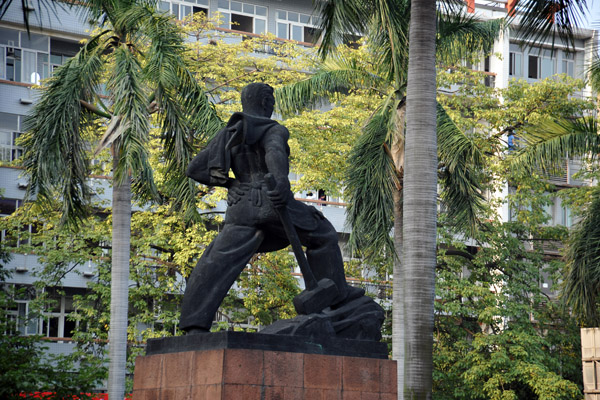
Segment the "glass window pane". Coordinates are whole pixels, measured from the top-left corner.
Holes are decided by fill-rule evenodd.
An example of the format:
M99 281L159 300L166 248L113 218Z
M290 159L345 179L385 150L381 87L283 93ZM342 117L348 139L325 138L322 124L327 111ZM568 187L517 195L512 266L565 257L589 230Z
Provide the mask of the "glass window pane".
M297 25L292 25L292 35L291 39L297 41L303 41L303 34L302 36L303 31L302 27Z
M69 338L73 336L73 332L75 331L76 327L76 321L71 320L67 317L65 317L64 322L64 332L62 336L62 337L66 337Z
M284 39L288 39L288 24L282 23L277 23L277 37Z
M305 24L309 24L310 22L310 16L305 14L300 14L300 22Z
M195 7L194 5L193 10L193 12L194 14L202 12L202 14L203 12L205 17L208 16L208 9L201 7Z
M179 4L173 3L171 6L171 11L174 16L178 19L180 18L179 13Z
M235 14L231 13L231 29L237 30L245 32L253 33L253 17L248 16L239 14Z
M0 131L0 145L6 146L10 146L12 143L12 132L10 132Z
M170 3L165 1L160 1L159 4L159 9L162 11L168 12L170 8Z
M567 75L571 76L569 77L574 77L574 64L573 62L569 62L568 64Z
M553 75L554 75L554 60L549 58L542 58L541 63L541 78L544 79Z
M254 21L255 24L255 28L254 33L261 34L267 33L266 32L266 21L261 19L255 18Z
M236 11L241 12L242 10L242 4L240 2L232 1L231 2L231 9L232 11Z
M197 0L196 3L202 5L208 6L208 0Z
M15 50L14 55L15 53L14 60L14 81L17 82L21 82L21 50Z
M282 20L286 20L287 18L287 12L282 10L277 10L277 18Z
M37 72L37 56L36 52L29 51L23 50L23 55L22 59L23 63L23 82L28 83L39 84L40 76Z
M311 27L305 26L304 29L304 42L313 43L317 42L320 36L321 32L319 29Z
M40 75L40 79L44 79L48 77L48 54L41 53L37 53L37 71Z
M50 59L51 64L57 65L61 65L62 63L62 57L61 55L51 54Z
M184 5L182 5L182 18L188 16L192 11L192 6Z
M27 328L27 332L25 332L29 335L33 335L38 333L38 318L36 318L30 317L28 321Z
M5 54L5 49L4 47L0 47L0 79L6 79L6 75Z
M514 72L515 76L523 77L522 56L522 54L516 53L515 52L514 58L515 62L514 66L515 68Z
M14 30L10 29L0 28L0 44L2 44L15 47L19 47L19 31Z
M288 12L288 20L290 21L297 22L299 21L299 17L298 13L292 12Z
M265 7L260 6L256 6L256 15L263 16L267 16L267 8Z
M539 78L538 71L538 57L536 56L531 56L531 54L528 58L528 78L534 79L538 79Z
M49 51L49 37L37 34L32 33L28 36L26 32L23 32L21 36L21 47L24 48L32 49L47 52Z
M243 6L243 12L245 13L254 14L254 7L253 5L244 3Z
M18 116L19 115L0 112L0 129L12 131L17 131L18 129Z
M222 9L229 9L229 1L227 0L219 0L218 3L218 7Z

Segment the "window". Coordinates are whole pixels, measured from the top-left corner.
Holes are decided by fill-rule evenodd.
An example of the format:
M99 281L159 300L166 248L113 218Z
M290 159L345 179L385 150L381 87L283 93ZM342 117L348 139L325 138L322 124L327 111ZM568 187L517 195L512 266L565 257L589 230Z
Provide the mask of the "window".
M25 32L2 28L0 31L0 56L0 79L3 79L16 82L35 83L39 83L39 80L44 77L41 69L44 58L48 56L49 44L49 38L42 35L32 33L29 35Z
M574 78L574 63L575 55L576 54L572 53L563 52L562 63L562 73L563 73L573 78Z
M223 28L258 34L263 34L267 32L267 7L249 4L236 1L224 0L219 0L218 3L219 12L223 15L223 20L221 26Z
M55 288L48 288L48 297L51 301L41 319L41 335L48 337L64 337L69 338L73 336L73 332L78 326L80 322L70 320L69 315L75 311L74 302L74 295L83 294L86 290L75 288L63 288L59 290Z
M546 49L542 51L542 56L540 59L541 80L547 78L555 74L555 65L554 52L550 50Z
M509 57L509 75L511 76L518 77L522 77L523 75L523 57L522 53L510 52Z
M539 79L539 57L530 55L528 57L528 78L533 79Z
M317 27L320 23L320 18L306 14L282 10L277 10L277 37L284 39L289 39L301 42L312 43L316 42L319 39L321 32Z
M39 319L35 314L31 308L31 302L35 297L35 290L32 286L18 285L8 285L3 289L10 292L14 295L12 300L7 309L8 318L12 321L14 330L22 335L33 335L38 334L38 329Z
M0 28L0 78L11 81L38 84L40 80L47 78L51 75L54 68L63 64L69 58L75 55L79 49L79 44L32 33L29 36L26 32Z
M537 49L537 55L530 54L528 57L528 78L533 79L544 79L553 76L556 72L556 66L555 52L549 49ZM536 51L533 48L532 51Z
M19 146L17 146L16 142L21 133L25 117L20 115L5 113L0 113L0 161L8 161L6 162L14 161L22 155L23 149Z
M180 1L159 1L159 9L166 12L170 12L172 14L178 19L182 19L187 16L193 13L203 12L207 17L208 15L209 7L208 0L184 0Z

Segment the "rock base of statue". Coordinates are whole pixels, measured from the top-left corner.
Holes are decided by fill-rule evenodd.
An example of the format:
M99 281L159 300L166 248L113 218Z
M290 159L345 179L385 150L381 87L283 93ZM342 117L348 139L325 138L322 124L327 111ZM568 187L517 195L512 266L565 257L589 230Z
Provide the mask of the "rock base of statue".
M320 312L307 315L299 315L293 319L279 320L261 330L261 334L268 334L300 336L318 337L322 336L370 341L381 341L381 327L385 318L385 314L383 308L371 298L363 295L362 289L359 296L335 308L329 307Z
M299 337L295 337L299 349L309 349L309 352L266 349L266 343L270 342L274 348L286 348L290 343L276 344L279 335L248 334L237 332L220 332L172 338L149 340L149 355L137 358L134 376L133 399L138 400L186 399L201 400L218 400L333 399L372 399L391 400L397 398L397 373L395 361L384 358L379 345L387 346L382 343L351 343L361 341L333 339L342 343L336 345L332 343L320 344L298 341ZM344 353L354 346L358 356L324 354L325 352ZM374 357L367 356L369 345L373 345ZM235 348L246 342L250 348ZM248 337L262 337L254 341ZM291 337L283 336L284 342ZM196 342L196 349L190 342Z

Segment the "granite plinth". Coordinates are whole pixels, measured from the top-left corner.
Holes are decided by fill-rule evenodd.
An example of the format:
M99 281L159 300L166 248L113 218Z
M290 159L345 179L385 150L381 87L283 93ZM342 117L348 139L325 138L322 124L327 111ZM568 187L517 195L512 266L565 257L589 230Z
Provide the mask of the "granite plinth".
M133 400L355 400L362 399L397 400L397 372L395 360L369 358L244 349L216 349L148 355L137 358L134 376Z
M224 349L241 349L274 351L296 353L315 354L370 358L388 359L388 351L387 344L380 342L345 339L326 337L307 337L226 331L147 340L146 355L162 354L178 352Z

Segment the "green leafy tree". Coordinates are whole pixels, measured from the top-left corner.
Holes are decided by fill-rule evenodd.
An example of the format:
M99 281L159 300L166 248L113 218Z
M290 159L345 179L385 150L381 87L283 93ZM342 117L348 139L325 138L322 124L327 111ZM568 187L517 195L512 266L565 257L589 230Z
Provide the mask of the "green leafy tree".
M581 383L578 329L576 321L563 306L540 289L540 282L561 282L564 263L558 258L551 260L541 252L545 244L566 240L568 233L566 227L549 225L549 216L544 210L557 194L553 185L546 180L552 167L535 162L532 168L517 168L515 159L527 157L535 149L525 146L544 132L544 128L558 118L570 118L594 109L594 102L573 96L584 84L564 76L529 84L519 81L511 81L506 89L494 89L484 86L480 73L458 68L438 75L438 86L443 87L463 83L452 96L438 94L438 100L461 129L474 131L473 139L485 154L485 186L490 193L501 190L508 182L514 189L508 197L512 218L509 223L500 223L495 211L501 204L501 199L493 200L481 229L475 230L470 248L453 235L445 222L445 214L440 214L436 292L437 298L434 337L434 398L448 399L521 398L581 398ZM514 132L521 148L509 151L504 134ZM584 204L591 197L580 195L585 189L578 189L580 203ZM554 284L551 289L555 294L561 286ZM555 154L566 154L558 147Z
M39 335L24 336L20 334L20 329L39 317L32 302L29 315L20 315L17 320L18 307L15 301L26 296L24 288L9 284L3 284L0 290L0 330L2 334L0 338L0 397L4 399L17 399L32 396L37 392L50 392L53 399L61 399L74 394L78 395L82 398L90 398L85 394L90 392L102 379L104 375L104 368L99 360L78 349L69 355L50 355L46 353L47 347ZM0 282L6 281L11 274L3 265L9 261L9 251L3 244L0 250ZM43 306L44 302L37 301L36 306Z
M140 199L149 200L158 198L151 168L148 161L148 145L152 114L156 114L156 123L160 126L165 160L170 172L166 178L190 213L195 213L194 184L182 174L193 153L189 138L195 135L201 139L206 132L215 132L220 123L204 92L187 68L182 37L171 18L157 11L155 2L98 0L85 3L92 19L98 23L99 31L91 37L78 53L56 72L46 85L32 115L30 129L23 142L25 148L24 165L30 178L30 193L35 193L39 202L48 202L58 195L63 201L63 220L73 223L80 222L90 195L88 186L90 146L99 139L98 151L110 146L113 167L112 232L112 253L109 391L110 398L122 398L125 390L125 370L130 242L131 192ZM102 138L97 138L98 124L104 124L106 131ZM101 82L106 82L107 105L102 98Z

